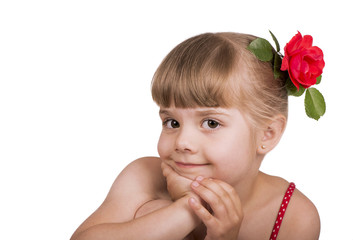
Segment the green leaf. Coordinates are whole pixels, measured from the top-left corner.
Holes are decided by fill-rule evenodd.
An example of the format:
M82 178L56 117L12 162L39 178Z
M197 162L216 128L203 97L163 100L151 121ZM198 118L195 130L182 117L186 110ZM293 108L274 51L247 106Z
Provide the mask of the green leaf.
M297 88L293 83L290 78L289 76L286 81L286 88L289 96L293 96L298 97L302 95L304 93L305 89L305 88L300 85L299 87L299 91Z
M282 72L280 70L282 62L282 60L280 56L276 53L274 55L274 64L273 68L274 72L274 78L277 79L281 76Z
M277 39L271 31L269 30L270 33L276 45L276 51L279 52L280 51L280 47L279 43Z
M317 79L316 85L320 84L321 83L322 75L321 75L318 77L317 77L316 81Z
M272 46L271 45L266 39L261 38L257 38L251 42L247 48L249 50L256 56L259 60L267 62L272 60L273 58Z
M317 120L322 116L324 115L326 110L326 106L324 98L322 94L315 88L310 88L306 90L305 99L305 107L306 113L309 117L314 119Z

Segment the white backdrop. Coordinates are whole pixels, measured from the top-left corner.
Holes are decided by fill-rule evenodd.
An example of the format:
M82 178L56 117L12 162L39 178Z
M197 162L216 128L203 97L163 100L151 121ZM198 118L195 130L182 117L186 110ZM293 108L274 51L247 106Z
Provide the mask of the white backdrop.
M315 44L323 49L326 63L322 83L318 87L326 98L327 114L317 122L306 117L303 105L303 98L290 98L290 113L289 122L285 135L277 148L265 158L262 170L268 173L281 176L295 183L316 205L320 213L322 224L321 239L352 239L351 233L353 208L352 183L352 106L352 32L350 24L353 20L348 1L231 1L96 1L92 0L30 1L5 0L0 2L0 224L0 239L47 239L56 240L68 239L81 222L100 205L119 172L130 162L139 157L157 154L156 148L161 124L158 115L158 109L150 97L150 82L155 70L165 55L177 44L188 37L205 32L234 31L254 34L271 40L269 29L276 35L283 48L297 30L313 36Z

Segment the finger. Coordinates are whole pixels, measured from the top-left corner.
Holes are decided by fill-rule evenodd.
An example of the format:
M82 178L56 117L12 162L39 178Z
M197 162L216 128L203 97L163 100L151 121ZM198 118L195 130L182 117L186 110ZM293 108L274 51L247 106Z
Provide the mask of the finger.
M212 181L216 183L220 187L228 194L219 196L226 201L229 199L230 199L232 204L234 208L239 213L243 212L242 211L241 201L239 196L238 194L232 186L227 183L217 179L213 179ZM220 194L224 194L224 192L220 192ZM230 198L226 198L227 195Z
M230 185L227 183L217 179L212 180L215 182L227 192L234 206L238 211L242 208L241 205L241 201L239 196L235 189Z
M233 187L222 181L216 179L206 178L205 179L201 179L200 184L214 192L214 193L218 195L219 198L223 200L224 204L232 208L234 207L235 208L236 201L236 197L234 193L237 195ZM196 180L200 179L199 176Z
M209 200L204 199L210 206L212 209L214 214L217 218L221 220L225 220L234 219L234 217L241 219L243 218L243 213L241 203L239 196L233 187L227 183L220 180L214 179L203 179L201 176L195 179L204 187L212 191L216 195L215 200ZM200 195L201 199L203 197ZM196 193L195 189L194 190Z
M205 224L206 228L210 229L211 228L215 226L217 222L214 216L198 201L195 198L191 197L188 201L189 205L197 216L199 217L201 221Z
M234 231L239 228L243 219L243 214L242 209L239 198L236 192L231 186L226 183L219 180L209 179L202 179L198 178L191 185L196 194L197 194L205 201L209 204L213 211L213 215L203 207L198 206L200 205L195 204L195 211L193 207L193 209L196 215L203 221L207 228L207 231L215 233L220 232L220 233L225 232ZM237 203L238 199L239 199L239 204ZM196 212L198 209L198 213ZM204 212L207 211L208 213Z
M195 193L201 197L205 202L209 204L213 211L215 216L218 218L223 218L229 215L227 213L232 211L234 207L232 205L230 198L226 199L225 200L227 193L219 186L215 186L218 184L212 184L206 180L202 180L201 183L200 183L196 181L192 182L191 186ZM217 193L220 191L224 192L220 194ZM213 191L209 186L212 185Z
M242 222L242 220L244 216L240 198L239 196L233 187L227 183L219 180L215 180L228 194L231 200L233 208L228 208L228 210L231 209L228 216L230 221L237 224Z

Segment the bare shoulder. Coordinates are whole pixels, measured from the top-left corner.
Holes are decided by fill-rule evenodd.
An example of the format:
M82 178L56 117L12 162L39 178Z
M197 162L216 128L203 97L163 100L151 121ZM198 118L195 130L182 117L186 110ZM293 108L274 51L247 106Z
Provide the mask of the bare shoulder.
M306 239L310 240L319 239L320 231L320 219L319 214L315 206L303 193L296 189L293 194L286 212L282 225L281 230L279 235L280 239Z
M150 200L158 198L165 187L165 181L160 166L161 162L159 158L153 157L145 157L136 160L129 164L119 175L114 182L102 206L116 209L121 220L125 221L133 219L135 212L141 205Z
M105 201L108 202L114 200L115 198L125 196L130 193L135 195L135 197L142 196L158 195L162 190L162 189L166 189L165 181L162 173L161 166L161 160L156 157L145 157L136 160L129 164L119 175L114 182ZM129 199L130 202L133 199Z
M277 239L284 239L288 240L295 239L306 239L314 240L319 238L320 230L320 220L318 212L314 204L301 191L296 188L294 191L285 213L281 227ZM264 234L270 229L272 229L276 219L280 205L286 191L289 186L289 182L282 178L261 173L260 175L263 185L261 185L260 192L262 197L257 199L263 199L263 202L261 202L255 212L259 218L267 221L262 221L252 228L262 226L262 231L257 232ZM261 239L261 236L257 236L252 239ZM264 208L259 206L267 206ZM251 233L255 234L253 230Z
M138 208L145 203L151 200L159 198L163 191L163 189L166 189L166 184L160 166L161 162L159 158L155 157L144 157L134 161L123 169L114 182L106 198L99 208L75 231L80 232L94 225L110 222L126 222L132 220Z

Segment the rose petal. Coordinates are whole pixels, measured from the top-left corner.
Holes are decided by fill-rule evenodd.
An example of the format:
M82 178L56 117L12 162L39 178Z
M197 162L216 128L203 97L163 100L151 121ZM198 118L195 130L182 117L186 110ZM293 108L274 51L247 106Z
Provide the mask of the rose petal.
M321 49L315 46L313 47L308 48L304 50L303 50L301 54L304 55L308 56L316 61L324 59L323 58L323 53Z
M308 78L310 79L306 79L305 81L306 82L301 85L305 88L308 88L313 85L315 85L317 80L315 79L317 78Z
M300 55L297 55L293 56L290 60L289 65L289 69L292 74L292 76L296 79L300 76L301 64L302 60Z
M304 36L299 47L299 48L303 49L310 48L312 45L313 39L311 35L304 35Z
M303 59L305 58L302 58L301 66L301 70L300 70L303 74L307 75L310 69L308 62Z
M282 58L282 62L281 69L279 70L284 71L288 69L288 57L286 56L284 56L283 60Z
M302 36L300 32L298 30L298 32L286 45L284 49L285 53L285 55L292 55L294 51L296 51L302 40Z
M312 77L316 78L322 74L322 69L321 69L314 65L310 65L310 69L309 72L310 72Z

